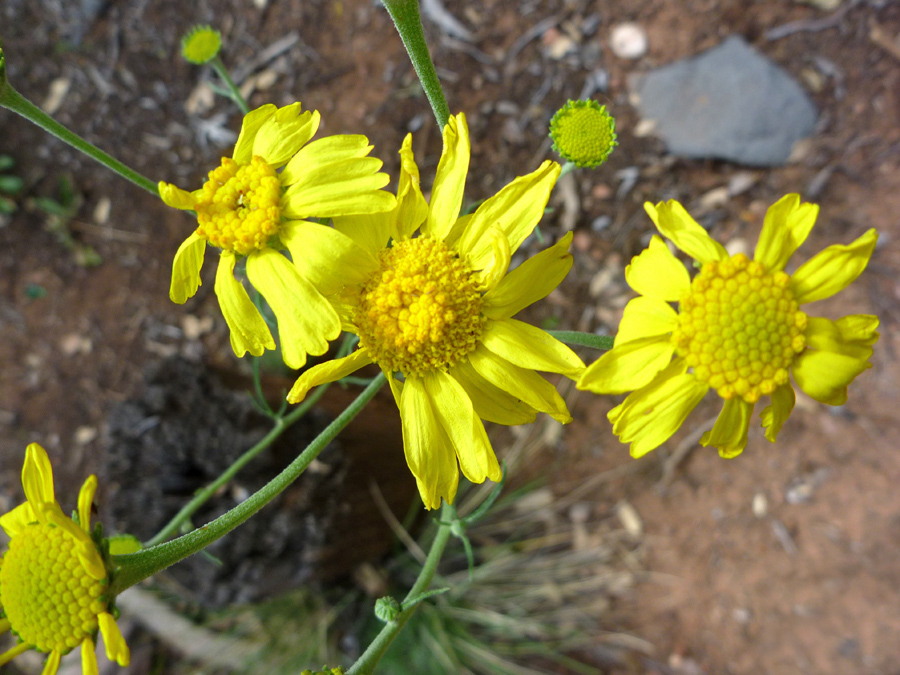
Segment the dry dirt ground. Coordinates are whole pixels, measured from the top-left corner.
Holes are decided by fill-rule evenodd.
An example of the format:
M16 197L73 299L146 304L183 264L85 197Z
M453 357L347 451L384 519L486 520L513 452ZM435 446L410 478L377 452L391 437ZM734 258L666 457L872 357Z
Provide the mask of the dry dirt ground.
M649 458L633 464L604 419L614 400L581 394L570 397L576 420L548 456L559 496L592 481L583 499L607 516L627 502L640 517L648 574L598 631L625 631L652 644L652 652L637 653L626 673L900 674L900 460L897 449L900 187L900 6L889 0L843 0L834 11L789 1L711 0L579 0L446 2L446 7L472 33L468 40L425 22L451 110L467 112L474 155L466 196L480 200L551 155L545 129L552 111L587 89L617 117L620 145L602 169L578 174L558 189L542 230L551 238L574 227L576 266L566 281L531 317L568 328L614 331L627 295L621 268L642 247L652 227L641 206L645 200L680 199L724 242L752 249L767 206L789 191L821 204L819 222L799 258L877 227L882 239L866 274L839 297L819 303L813 311L832 318L848 312L878 313L883 333L869 370L852 386L849 404L835 410L802 398L774 447L755 429L742 457L727 462L695 444L697 430L719 410L714 400L703 403L678 435ZM194 23L211 22L225 34L224 60L241 74L252 104L301 102L322 112L324 133L365 133L395 176L399 141L411 129L426 184L440 154L440 135L385 11L372 0L113 1L3 0L0 25L11 80L23 95L54 110L58 119L146 175L192 188L229 148L241 120L227 101L207 97L211 74L178 58L178 38ZM144 367L176 352L234 374L246 373L231 353L207 268L201 293L182 308L167 301L172 254L191 229L189 220L9 113L0 110L0 153L12 155L26 184L18 212L0 228L0 476L3 511L19 497L18 476L25 444L41 441L57 464L59 494L70 504L85 472L103 470L105 421L111 406L140 394ZM820 129L789 166L764 170L668 158L658 140L635 135L638 119L629 102L629 77L712 46L738 33L800 80L821 110ZM32 197L53 197L62 175L69 175L80 200L62 238L48 230L46 213L28 205ZM637 61L620 60L609 49L610 30L622 21L637 21L649 35L649 52ZM86 246L103 260L96 268L78 264ZM739 183L746 189L723 201L721 188ZM775 40L768 31L794 22L793 29Z

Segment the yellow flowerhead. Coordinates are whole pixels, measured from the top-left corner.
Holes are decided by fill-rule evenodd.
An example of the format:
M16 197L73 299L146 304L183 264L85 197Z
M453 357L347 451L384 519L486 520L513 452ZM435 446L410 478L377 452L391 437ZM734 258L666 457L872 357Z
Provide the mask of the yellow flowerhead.
M869 367L878 325L877 316L856 314L835 321L807 315L799 306L832 296L854 281L866 266L877 242L877 233L871 229L850 244L828 247L789 275L783 271L791 255L806 240L818 213L818 206L800 202L799 196L791 193L769 208L752 262L743 253L730 256L676 201L644 206L660 232L686 254L703 264L694 281L659 236L652 237L649 248L634 258L626 270L626 282L641 295L627 303L613 349L587 368L577 386L597 393L632 393L608 415L620 440L631 444L631 455L639 457L667 441L711 387L725 402L713 429L703 436L700 443L717 447L722 457L734 457L743 451L754 406L761 396L770 395L772 403L760 413L767 439L773 442L796 402L789 375L806 394L823 403L837 406L846 402L848 384ZM678 312L669 305L678 302Z
M209 62L217 56L221 48L221 34L208 25L196 25L182 39L181 45L182 55L189 62L199 65Z
M597 101L591 99L570 101L555 113L550 124L550 136L553 141L553 148L560 156L581 168L594 168L604 163L616 145L615 120L607 111L605 106L600 105Z
M336 302L345 328L360 337L360 348L348 357L314 366L299 378L287 398L299 402L312 387L341 378L372 362L379 365L388 379L401 414L405 454L427 509L438 508L442 498L451 503L457 491L459 467L470 481L499 480L502 474L481 420L510 425L532 422L539 410L566 424L572 419L560 395L536 370L577 376L585 366L573 352L545 332L510 317L548 294L560 283L573 264L568 251L572 233L507 274L510 257L537 225L561 168L549 160L533 173L516 179L470 214L459 218L471 149L464 115L452 116L443 133L444 147L428 205L422 194L409 134L401 147L401 172L396 209L384 214L335 219L336 230L344 240L340 264L331 268L308 257L307 263L319 271L315 283Z
M320 122L319 112L300 112L299 102L282 108L269 104L246 114L232 158L224 158L201 189L189 193L165 182L158 185L164 203L179 209L196 211L198 223L196 231L182 243L174 259L169 297L180 304L195 294L201 282L200 271L207 242L221 250L215 284L220 306L230 329L232 347L239 357L248 352L257 356L276 346L269 328L233 271L238 258L245 257L248 281L265 297L277 319L285 364L294 369L304 366L308 354L323 354L341 331L338 314L302 273L299 264L317 246L327 246L335 230L306 219L386 211L396 204L393 195L379 189L388 183L388 175L379 172L383 162L367 156L372 148L364 135L337 135L310 142ZM288 248L295 264L278 250Z
M90 533L91 506L97 485L97 477L91 476L85 481L78 498L77 522L65 516L55 499L52 470L47 454L40 445L33 443L27 447L22 479L27 501L0 518L0 524L10 538L9 548L0 562L0 631L12 630L18 638L18 644L0 656L1 666L30 648L48 654L42 675L56 675L61 657L81 645L83 675L97 675L98 669L95 651L95 642L98 631L102 634L108 658L122 666L129 665L130 652L116 624L107 590L109 579L102 555Z

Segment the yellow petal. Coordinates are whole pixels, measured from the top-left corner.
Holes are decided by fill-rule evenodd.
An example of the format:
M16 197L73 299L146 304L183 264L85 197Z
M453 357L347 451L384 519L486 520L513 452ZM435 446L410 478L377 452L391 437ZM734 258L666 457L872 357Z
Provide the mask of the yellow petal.
M536 417L536 410L519 399L514 395L500 389L483 378L472 366L467 359L463 359L450 369L449 374L459 382L470 399L476 414L482 419L496 423L510 426L531 423Z
M401 159L401 167L397 197L398 205L395 213L393 237L400 240L411 238L417 228L425 222L428 216L429 207L421 191L419 171L415 161L412 149L412 134L407 134L399 152Z
M337 216L333 218L333 224L336 230L347 236L376 260L380 253L387 247L391 234L391 228L396 210L374 214L362 214L350 216Z
M15 536L30 524L38 522L38 516L30 503L26 501L0 517L0 526L10 538Z
M434 180L427 223L422 227L422 232L443 241L458 217L460 212L470 157L469 133L464 113L451 116L443 131L443 149Z
M496 227L505 233L509 241L511 251L516 251L524 240L531 234L543 215L550 193L559 175L560 167L557 163L547 160L535 171L525 176L519 177L481 204L473 215L461 237L457 247L461 255L467 259L474 269L481 269L492 255L490 229Z
M382 371L389 384L391 391L398 409L399 411L403 386L403 382L395 378L393 374L382 369Z
M302 219L310 217L325 217L389 211L396 205L396 197L380 189L389 182L388 174L378 172L382 165L382 161L371 156L346 160L321 166L310 167L286 192L282 204L282 216L291 219Z
M629 301L625 308L615 339L615 346L623 345L628 342L649 337L668 336L677 326L678 321L677 314L668 303L654 298L640 296Z
M877 242L878 235L875 229L871 229L848 245L833 245L823 250L801 266L791 277L791 287L797 302L803 304L827 298L837 293L854 281L866 267Z
M41 675L57 675L59 669L61 658L61 654L58 650L54 649L49 654L42 670Z
M181 189L174 185L160 181L158 184L158 191L164 203L171 207L182 210L193 210L196 204L196 200L193 194Z
M537 254L524 262L504 277L483 296L483 313L488 317L494 319L505 319L514 315L522 309L543 298L558 286L571 268L573 263L573 258L568 252L574 233L568 232L554 245Z
M871 345L877 340L878 334L872 335L877 324L864 326L859 331L856 327L843 323L844 331L841 330L841 325L826 318L818 317L809 317L805 334L808 348L822 351L831 352L863 360L868 360L873 352Z
M181 244L174 257L170 287L170 299L177 304L183 304L186 300L194 295L201 284L200 272L204 258L206 244L206 240L195 231Z
M45 503L56 503L54 489L52 467L46 451L38 443L32 443L27 446L25 460L22 473L22 481L26 499L36 507Z
M778 434L790 415L795 403L795 393L789 382L776 388L771 395L771 404L762 410L760 417L763 426L766 430L765 435L770 442L775 442Z
M487 349L483 344L479 344L475 351L469 354L469 361L477 373L490 383L502 390L516 397L524 403L538 411L547 413L564 425L572 420L564 401L552 385L532 370L520 367L513 364Z
M638 389L650 383L671 361L674 351L674 344L666 337L646 337L616 346L587 367L577 384L578 388L600 394L619 394Z
M82 643L81 649L82 675L99 675L98 665L95 650L95 645L91 636L86 636Z
M640 457L656 448L671 437L707 392L708 386L686 372L683 360L677 359L659 373L651 383L629 395L624 402L609 412L608 417L613 424L613 431L623 443L630 443L630 452L633 457Z
M98 616L99 628L104 640L106 654L109 660L115 662L121 666L128 666L130 662L130 651L112 615L106 612L102 612Z
M285 164L311 139L318 129L320 118L318 111L300 113L301 103L295 103L281 108L263 123L254 139L253 148L253 155L262 157L268 164L276 168Z
M300 403L312 388L329 382L333 382L348 376L372 362L371 357L366 349L362 348L343 358L330 360L312 367L303 372L287 395L287 401L291 403Z
M496 321L487 321L480 340L487 349L513 364L523 368L548 372L560 373L570 377L579 377L584 370L584 363L571 349L542 330L523 322L511 319Z
M874 315L860 315L849 315L842 317L836 321L836 325L845 341L868 345L872 345L878 340L879 336L877 329L879 325L879 318Z
M455 452L451 442L435 414L432 403L420 378L410 377L405 380L400 399L401 421L405 455L408 465L416 480L424 505L428 510L440 507L442 498L452 503L458 487L458 470Z
M747 443L749 426L754 404L745 401L738 396L725 401L722 409L712 429L703 434L700 443L704 446L714 446L718 448L720 456L724 458L732 458L741 454Z
M271 249L264 249L250 253L247 259L247 272L250 283L263 294L277 318L280 343L285 364L294 369L300 369L306 362L307 354L320 355L327 351L329 341L337 338L341 331L340 320L335 310L314 286L281 254Z
M336 135L326 137L309 143L300 149L287 164L280 175L282 185L290 185L298 181L308 168L366 156L373 148L368 139L363 135Z
M237 356L241 357L248 352L256 357L262 355L266 349L275 349L275 343L267 324L249 297L242 284L235 279L233 274L236 258L232 252L223 251L220 257L215 282L215 291L224 317L229 327L232 348Z
M240 164L249 164L252 158L255 139L262 125L276 113L277 107L272 104L266 104L250 112L244 116L238 140L233 153L233 159Z
M472 403L461 384L451 376L438 369L423 376L425 390L430 399L437 418L453 445L463 474L474 483L482 483L486 478L496 482L503 478L499 464L490 444L482 422L475 413Z
M328 296L338 292L348 286L362 282L370 274L377 270L379 266L378 261L350 238L334 228L306 221L291 221L282 225L280 236L282 241L290 251L294 264L303 276L315 286L321 294Z
M762 230L754 254L754 260L763 264L769 272L783 270L790 257L807 238L816 220L819 210L818 205L800 202L800 195L790 193L778 201L767 210Z
M644 296L667 302L678 302L690 291L690 278L683 264L669 251L668 247L660 237L655 235L651 238L648 248L634 258L625 270L626 281L632 289Z
M497 228L491 228L490 232L492 247L492 255L485 263L478 275L480 289L492 289L506 273L509 267L511 256L510 244L504 233Z
M702 263L724 260L729 257L723 246L712 239L704 229L691 217L680 203L674 200L666 202L661 202L654 206L647 201L644 205L645 209L662 235L671 240L676 247L694 259Z
M80 526L88 533L90 532L90 525L92 506L98 483L96 475L90 475L85 481L79 493L78 500L78 514Z

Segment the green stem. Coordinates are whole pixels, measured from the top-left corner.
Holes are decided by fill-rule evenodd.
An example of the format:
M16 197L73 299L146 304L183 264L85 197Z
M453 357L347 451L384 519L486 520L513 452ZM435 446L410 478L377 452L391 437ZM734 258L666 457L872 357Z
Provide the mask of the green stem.
M120 568L116 573L109 588L109 593L113 596L177 562L203 549L247 520L292 483L320 453L347 425L375 395L385 382L384 376L375 379L297 458L276 477L246 500L210 523L178 538L129 555L113 556L112 562Z
M582 346L605 351L613 348L615 338L612 336L603 336L594 334L575 331L552 331L545 331L553 337L565 343L573 345Z
M259 442L245 452L227 469L211 483L200 491L173 517L169 523L152 538L144 543L144 547L148 548L164 542L172 535L176 533L187 519L224 485L234 477L242 468L262 451L271 445L279 436L304 415L324 394L328 390L328 385L320 387L299 406L284 417L276 418L275 425Z
M245 116L250 110L249 106L230 76L220 57L216 56L213 60L209 62L213 68L226 85L230 93L230 97Z
M415 582L403 602L404 606L425 592L436 574L437 568L450 535L450 523L457 519L455 507L445 502L442 508L439 527L422 568ZM347 672L347 675L371 675L393 641L417 609L418 604L413 604L402 611L395 620L386 624L365 651Z
M101 150L83 139L59 123L34 104L19 94L11 85L7 84L0 95L0 105L24 117L33 123L127 179L156 196L159 196L157 184L131 169Z
M420 16L418 0L382 0L394 23L402 40L427 97L432 107L440 129L446 127L450 114L447 102L428 49Z

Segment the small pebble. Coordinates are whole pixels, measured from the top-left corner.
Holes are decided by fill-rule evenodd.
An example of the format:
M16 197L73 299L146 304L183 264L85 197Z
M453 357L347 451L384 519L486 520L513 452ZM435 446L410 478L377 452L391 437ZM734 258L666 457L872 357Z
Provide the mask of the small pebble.
M761 492L754 494L752 502L752 511L755 517L759 519L764 518L767 514L768 509L767 498L765 494Z
M642 520L634 507L630 503L623 501L618 505L617 512L619 519L627 533L633 537L637 538L641 536L643 532Z
M635 60L644 56L648 49L648 41L646 32L641 26L635 23L630 22L621 24L613 28L610 37L610 46L613 52L617 57L630 60Z

